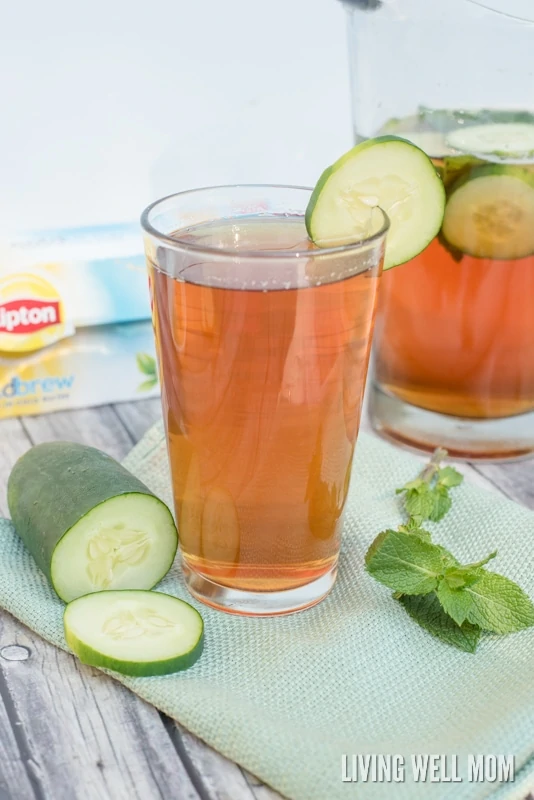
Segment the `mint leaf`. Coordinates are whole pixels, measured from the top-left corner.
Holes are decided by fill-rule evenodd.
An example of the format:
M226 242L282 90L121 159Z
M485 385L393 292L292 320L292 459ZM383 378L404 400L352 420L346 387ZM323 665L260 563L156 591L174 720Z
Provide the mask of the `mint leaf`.
M416 517L417 518L411 517L410 518L407 523L399 526L398 529L401 532L408 534L417 535L422 539L426 541L431 542L431 533L421 527L421 523L420 518Z
M479 627L468 622L458 625L443 609L435 593L433 593L423 596L402 596L399 600L409 614L420 626L445 643L456 647L466 652L475 653L481 632Z
M485 565L497 555L497 551L494 551L485 558L479 561L464 565L457 564L456 566L452 566L445 571L445 579L450 588L460 588L471 585L480 579L485 572L482 568Z
M390 530L386 530L377 535L369 547L366 554L365 558L365 562L366 566L368 565L375 555L380 549L383 543L388 536L392 531Z
M410 516L419 517L423 519L428 519L434 508L434 498L433 491L427 483L422 483L420 486L412 488L406 490L404 500L406 511Z
M449 488L457 486L461 484L463 480L463 476L455 469L451 465L438 470L437 476L438 480L438 483Z
M450 509L452 504L452 501L449 495L447 487L439 484L431 490L433 498L433 505L428 517L431 521L437 522L441 520Z
M501 634L514 632L534 625L534 604L522 589L515 583L509 579L496 573L483 571L482 577L471 586L466 586L462 591L470 595L472 603L467 619L472 623L486 630Z
M157 373L156 368L156 363L154 358L148 354L140 352L136 354L136 360L138 368L141 372L151 377L156 377Z
M445 568L445 562L441 548L426 541L415 535L391 530L387 530L378 536L371 545L366 555L366 569L374 578L395 591L410 595L425 594L436 588Z
M440 583L436 593L438 599L443 609L458 625L462 625L468 618L473 606L472 597L461 588L452 588L445 578Z

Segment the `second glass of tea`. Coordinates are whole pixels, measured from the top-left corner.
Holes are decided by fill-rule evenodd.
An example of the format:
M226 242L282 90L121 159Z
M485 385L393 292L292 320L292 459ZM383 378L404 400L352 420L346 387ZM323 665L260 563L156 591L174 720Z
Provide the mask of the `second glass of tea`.
M312 606L328 593L335 582L345 504L359 424L388 219L383 214L381 229L367 239L349 246L317 250L307 237L303 218L311 190L291 187L243 186L199 190L178 194L154 203L143 213L143 218L166 431L183 568L188 590L202 602L231 613L251 615L285 614Z
M390 133L410 140L431 156L445 186L447 199L441 232L416 259L384 273L377 319L370 410L374 429L397 443L429 451L440 445L459 458L509 460L534 454L534 82L532 72L534 45L534 3L522 0L345 0L348 16L355 141Z

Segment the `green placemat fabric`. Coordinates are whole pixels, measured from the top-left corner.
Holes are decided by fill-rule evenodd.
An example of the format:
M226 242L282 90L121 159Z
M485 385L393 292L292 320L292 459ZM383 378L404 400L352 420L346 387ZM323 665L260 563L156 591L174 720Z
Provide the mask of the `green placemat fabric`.
M136 679L116 676L126 686L288 797L297 800L380 800L393 797L399 800L476 800L487 797L513 799L524 797L534 785L534 632L527 631L507 637L485 637L476 655L465 654L436 641L416 626L384 588L363 572L364 553L376 533L403 520L394 489L414 477L420 467L417 459L363 433L357 444L338 579L332 594L316 607L301 614L270 619L248 619L226 615L197 604L187 595L177 564L158 588L194 603L204 616L207 643L201 660L187 672L168 677ZM522 507L466 484L454 490L453 510L435 529L439 540L465 561L478 559L498 546L497 570L519 582L532 596L534 592L534 515ZM9 521L0 519L0 605L53 644L67 650L62 629L63 606L23 546ZM457 754L461 774L465 774L468 753L515 755L516 783L413 783L409 754ZM129 455L124 463L170 504L171 498L165 444L161 425L154 427ZM342 781L342 754L399 754L407 757L404 783L351 783Z

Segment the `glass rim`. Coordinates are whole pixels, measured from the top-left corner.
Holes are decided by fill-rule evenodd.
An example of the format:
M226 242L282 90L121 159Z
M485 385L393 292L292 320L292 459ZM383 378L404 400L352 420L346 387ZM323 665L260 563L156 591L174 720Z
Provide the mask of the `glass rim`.
M156 228L150 220L150 216L155 209L162 204L174 198L183 198L189 195L196 195L206 192L221 190L255 189L260 190L294 190L312 193L314 188L297 185L270 184L222 184L185 190L162 197L148 205L141 214L140 222L143 229L146 233L173 249L183 250L220 257L244 258L248 259L299 258L315 258L358 251L372 243L377 242L388 233L390 221L386 212L381 207L376 206L381 212L383 219L380 229L374 233L356 242L326 248L290 250L236 250L231 248L199 245L166 234ZM219 217L219 219L232 219L232 217Z

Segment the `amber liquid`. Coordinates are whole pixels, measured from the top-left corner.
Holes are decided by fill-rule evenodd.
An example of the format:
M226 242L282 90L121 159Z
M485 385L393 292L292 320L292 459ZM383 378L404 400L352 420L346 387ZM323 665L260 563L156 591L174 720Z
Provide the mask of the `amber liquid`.
M221 585L248 591L277 591L299 587L325 574L336 564L339 548L343 514L360 414L376 300L379 265L340 280L312 285L317 264L303 259L300 279L287 272L287 261L210 260L200 255L195 258L176 256L171 277L152 265L151 277L165 419L182 555L188 567ZM243 250L305 249L310 247L301 218L250 217L191 229L179 238Z
M534 410L534 255L512 260L481 258L452 251L437 237L420 255L408 263L385 273L382 279L376 334L376 379L385 391L415 406L453 416L481 419L497 419Z

